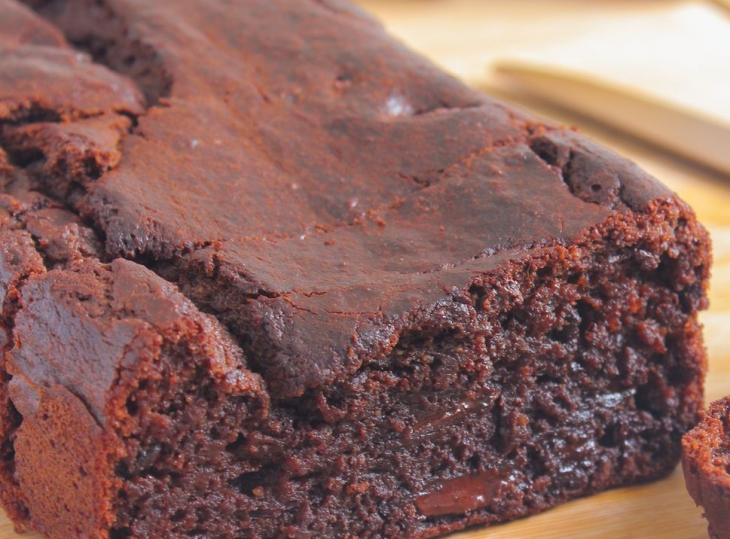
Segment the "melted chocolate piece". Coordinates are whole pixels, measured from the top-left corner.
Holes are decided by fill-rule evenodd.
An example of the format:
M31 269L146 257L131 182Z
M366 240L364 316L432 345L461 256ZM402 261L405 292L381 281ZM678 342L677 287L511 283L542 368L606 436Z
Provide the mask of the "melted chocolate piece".
M504 482L502 474L495 471L488 471L459 477L440 482L432 486L428 493L423 494L416 499L416 504L421 513L429 517L433 517L454 514L466 514L475 510L490 506L499 496L501 488Z
M464 415L473 414L485 413L492 409L497 395L492 395L490 398L483 400L469 398L460 401L446 409L421 415L417 420L413 428L414 432L425 431L436 428L462 420Z

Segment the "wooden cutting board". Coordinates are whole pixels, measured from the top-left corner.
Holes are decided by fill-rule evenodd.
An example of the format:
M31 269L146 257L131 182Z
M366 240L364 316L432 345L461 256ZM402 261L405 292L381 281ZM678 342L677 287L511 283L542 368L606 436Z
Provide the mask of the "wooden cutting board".
M730 286L730 179L669 155L628 136L506 91L492 78L487 69L488 64L515 51L541 47L565 39L566 33L585 32L586 26L635 14L642 16L692 3L669 0L610 0L585 2L581 0L488 0L359 0L363 6L383 19L392 31L411 45L472 84L524 107L567 124L577 125L586 133L630 157L671 187L693 206L712 235L715 255L710 311L703 315L710 361L707 396L711 400L730 393ZM703 539L708 536L700 511L686 494L681 473L676 472L668 478L653 484L616 490L570 503L541 515L505 525L453 535L450 539ZM21 536L14 533L12 524L0 514L0 539L39 539L33 533ZM707 73L707 83L712 84L712 73ZM639 72L636 83L643 83Z

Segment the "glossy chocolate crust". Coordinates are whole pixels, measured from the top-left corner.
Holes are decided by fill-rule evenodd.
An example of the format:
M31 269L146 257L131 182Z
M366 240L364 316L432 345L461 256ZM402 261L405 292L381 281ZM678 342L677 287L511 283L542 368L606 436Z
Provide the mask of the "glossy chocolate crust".
M388 37L379 24L346 2L335 0L36 0L0 0L0 206L3 375L0 384L1 499L16 523L56 539L195 538L201 539L431 537L473 525L514 519L593 492L662 476L678 462L680 437L694 424L701 402L705 363L697 312L705 306L710 257L708 236L683 202L639 168L570 130L544 124L468 88Z
M682 460L686 484L688 491L697 504L703 507L705 517L709 523L709 534L712 539L730 539L730 455L730 431L728 427L730 419L730 396L711 404L707 411L703 412L701 422L682 439L683 455Z

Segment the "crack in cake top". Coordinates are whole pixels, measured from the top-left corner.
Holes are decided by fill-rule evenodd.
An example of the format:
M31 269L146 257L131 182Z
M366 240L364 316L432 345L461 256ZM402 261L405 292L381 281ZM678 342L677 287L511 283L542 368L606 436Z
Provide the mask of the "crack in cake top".
M243 342L270 384L283 395L294 396L359 369L369 356L388 353L406 326L422 314L453 298L452 290L466 290L475 278L534 248L571 240L617 211L639 210L668 191L638 168L571 132L538 122L472 90L388 36L380 25L347 3L336 0L253 0L242 4L224 0L29 1L64 32L68 41L91 52L97 61L130 76L147 99L149 108L142 112L135 92L117 93L132 105L110 105L110 111L134 118L119 147L120 159L100 176L72 181L46 170L51 190L62 186L63 196L103 232L107 253L161 268L194 300L223 319ZM88 72L88 66L57 65L61 79ZM12 53L44 56L60 51L52 45ZM53 141L39 136L41 153L48 153ZM98 90L84 87L82 96L94 102ZM93 153L93 133L86 142Z

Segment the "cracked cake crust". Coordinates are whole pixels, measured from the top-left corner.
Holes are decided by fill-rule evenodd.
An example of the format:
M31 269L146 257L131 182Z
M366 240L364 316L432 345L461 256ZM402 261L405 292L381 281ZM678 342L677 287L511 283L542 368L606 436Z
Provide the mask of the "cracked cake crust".
M341 0L210 1L57 0L0 1L7 23L0 26L0 179L0 274L4 354L0 417L2 502L16 522L52 537L138 538L430 537L472 525L516 518L592 492L661 476L677 463L680 436L694 423L701 401L705 362L696 312L705 307L710 257L708 236L682 201L636 166L570 130L543 123L468 88L388 37L376 21Z

